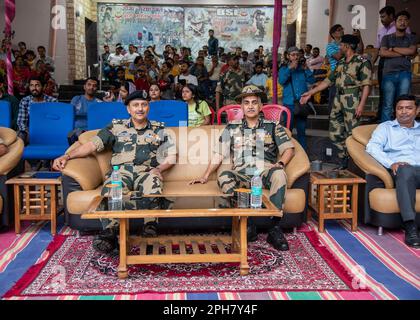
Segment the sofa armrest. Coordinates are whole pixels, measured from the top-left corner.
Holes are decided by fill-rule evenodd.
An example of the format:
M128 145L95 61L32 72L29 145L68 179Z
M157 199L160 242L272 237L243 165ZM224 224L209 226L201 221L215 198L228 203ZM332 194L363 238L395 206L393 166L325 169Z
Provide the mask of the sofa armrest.
M366 151L364 145L358 142L350 136L346 141L346 145L349 153L355 164L360 168L366 173L376 176L381 179L384 183L386 188L394 188L394 184L393 180L391 176L385 168L370 155Z
M306 153L299 143L293 138L292 138L295 148L295 154L291 161L287 165L285 169L287 177L287 188L291 188L295 181L302 176L308 172L310 168L310 164L309 159Z
M74 179L81 187L83 191L95 189L98 185L102 183L102 174L98 163L95 157L89 155L89 157L73 159L68 162L64 170L63 169L63 174Z
M24 144L22 140L18 137L13 144L7 146L9 150L4 156L0 157L0 175L7 175L12 169L15 168L21 159L23 152L24 148Z
M9 146L14 143L17 139L17 133L13 130L9 128L4 127L0 127L0 138L2 138L6 146Z

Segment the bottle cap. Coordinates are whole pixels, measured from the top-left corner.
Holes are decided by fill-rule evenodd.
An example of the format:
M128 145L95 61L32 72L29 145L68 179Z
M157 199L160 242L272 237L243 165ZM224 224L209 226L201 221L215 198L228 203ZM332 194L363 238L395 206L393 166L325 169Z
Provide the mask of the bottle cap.
M119 171L119 166L113 166L113 170L117 171L118 169Z

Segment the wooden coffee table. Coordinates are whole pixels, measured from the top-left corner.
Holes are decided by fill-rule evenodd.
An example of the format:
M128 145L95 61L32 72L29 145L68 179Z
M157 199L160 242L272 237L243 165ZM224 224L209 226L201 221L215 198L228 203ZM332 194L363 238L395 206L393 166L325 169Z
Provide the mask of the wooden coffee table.
M56 235L56 224L57 214L61 213L63 209L58 203L58 188L61 184L61 176L57 177L48 177L48 175L57 175L57 173L43 172L33 172L29 174L25 173L6 181L6 184L13 185L14 189L15 224L15 230L16 234L20 234L21 230L20 225L21 220L40 221L47 220L51 221L51 234Z
M249 271L247 256L247 217L275 216L280 217L284 214L279 210L263 194L263 209L226 208L182 209L160 210L132 210L108 211L108 199L100 196L93 200L87 213L82 215L82 219L95 219L110 218L119 219L120 223L119 230L119 246L120 262L118 272L118 278L128 278L127 265L140 264L183 263L219 263L238 262L240 266L240 275L247 275ZM148 238L136 236L130 236L128 231L130 219L153 218L202 218L205 217L232 217L232 234L225 236L221 235L163 236ZM172 199L180 197L188 198L190 195L165 195ZM139 254L130 254L133 245L139 248ZM132 206L134 202L124 197L124 206L128 203ZM231 244L231 253L226 252L225 244ZM173 249L174 245L179 247L176 253ZM210 196L218 199L221 195L215 196ZM148 251L147 247L153 250Z
M348 170L333 170L331 171L319 171L311 172L310 177L311 184L309 192L309 207L318 215L319 221L319 232L324 232L324 220L331 219L351 219L353 232L357 231L358 205L358 184L366 183L366 181ZM311 217L311 210L308 210L308 221ZM315 187L315 192L312 191L314 185Z

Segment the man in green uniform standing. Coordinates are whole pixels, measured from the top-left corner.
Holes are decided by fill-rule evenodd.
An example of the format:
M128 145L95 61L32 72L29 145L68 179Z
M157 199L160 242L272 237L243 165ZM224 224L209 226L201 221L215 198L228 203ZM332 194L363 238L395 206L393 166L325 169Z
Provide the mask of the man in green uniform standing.
M340 51L345 55L339 62L334 72L318 86L303 94L301 98L301 104L307 103L312 95L325 89L334 84L336 85L337 90L330 116L330 124L329 126L330 138L337 148L341 164L340 169L347 169L348 161L348 153L346 149L345 142L346 138L352 134L352 129L359 125L359 121L363 111L370 91L372 68L371 63L363 57L355 53L359 42L359 38L352 35L343 35L340 45Z
M54 161L53 168L60 171L64 169L66 164L70 159L86 157L95 152L100 152L107 147L112 149L111 166L118 166L122 178L123 192L138 191L142 194L161 194L163 187L162 173L172 167L176 162L176 147L169 135L165 132L163 123L148 120L149 106L147 91L140 90L134 92L128 96L125 103L131 118L126 120L113 120L111 124L101 130L88 142L60 157ZM117 247L117 234L118 220L101 219L104 231L94 239L93 245L96 250L106 253L110 252ZM158 209L163 207L168 208L170 202L156 198L141 198L141 206L146 209ZM158 233L156 219L145 220L145 225L143 229L143 236L154 236ZM101 195L106 195L109 191L107 186L111 181L111 171L107 176Z
M287 180L284 168L294 156L294 145L283 127L278 123L260 118L259 113L262 107L261 96L264 92L252 84L243 88L242 92L237 98L242 100L241 105L245 116L243 120L231 121L223 131L214 149L210 164L202 177L192 181L190 183L207 183L209 176L218 168L225 158L231 157L233 162L233 169L222 171L218 177L218 185L224 194L232 194L236 188L250 188L251 179L257 169L262 177L263 187L270 190L269 199L279 210L283 209ZM285 251L289 249L288 244L280 226L280 218L273 217L273 225L268 234L267 242L278 250ZM248 241L255 241L257 237L256 227L250 219L248 223ZM230 202L227 197L221 206L230 206Z

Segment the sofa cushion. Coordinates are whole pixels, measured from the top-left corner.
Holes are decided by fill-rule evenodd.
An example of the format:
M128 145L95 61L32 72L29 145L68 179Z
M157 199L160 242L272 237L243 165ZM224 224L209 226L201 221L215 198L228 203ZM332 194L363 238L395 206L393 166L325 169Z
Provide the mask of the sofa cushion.
M371 209L375 210L375 211L387 214L398 213L400 211L397 200L396 191L395 189L376 188L372 190L369 194L369 201ZM420 212L420 188L416 192L416 204L415 206L416 212Z
M371 125L365 125L359 126L353 129L352 131L352 135L354 139L363 145L366 146L368 143L374 130L375 130L377 126L378 125L375 124Z
M1 127L0 128L0 137L3 141L6 146L9 146L14 143L17 139L17 135L15 131L9 128Z

